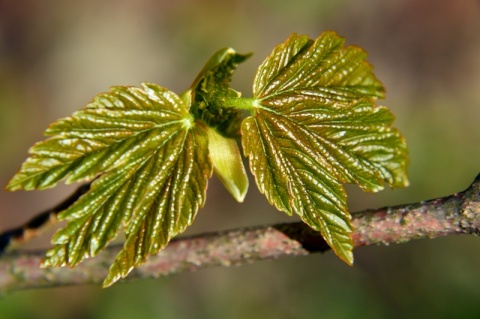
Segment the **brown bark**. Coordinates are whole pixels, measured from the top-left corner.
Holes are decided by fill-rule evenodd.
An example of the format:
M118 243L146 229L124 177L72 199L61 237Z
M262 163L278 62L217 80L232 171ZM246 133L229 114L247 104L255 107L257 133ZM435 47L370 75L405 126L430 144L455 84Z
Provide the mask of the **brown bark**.
M288 223L203 234L187 238L175 239L159 254L150 258L147 263L136 269L124 280L130 280L136 278L151 278L216 266L226 267L287 256L296 256L325 251L329 248L318 233L313 231L303 223ZM480 173L470 187L465 191L448 196L422 202L354 213L352 221L355 228L353 236L355 246L401 243L420 238L434 238L442 236L458 234L480 234ZM18 290L65 285L96 284L101 283L106 275L110 264L121 246L110 246L97 257L87 260L73 269L63 268L53 268L43 269L39 268L40 261L44 254L44 251L19 251L7 253L0 258L0 294Z

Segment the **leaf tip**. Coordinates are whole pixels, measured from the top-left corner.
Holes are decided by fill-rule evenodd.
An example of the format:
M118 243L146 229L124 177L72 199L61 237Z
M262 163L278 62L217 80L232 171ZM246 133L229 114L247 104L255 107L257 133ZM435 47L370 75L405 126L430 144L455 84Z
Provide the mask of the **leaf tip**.
M234 185L225 181L221 180L224 185L235 200L239 203L243 203L245 198L248 191L248 180L247 178L247 182L240 186Z
M12 180L11 180L7 183L8 184L4 186L4 190L7 191L13 192L14 191L19 189L15 187L14 186L12 182Z
M110 270L107 276L104 280L102 284L102 288L107 288L111 286L120 279L122 278L122 275L119 273L114 273L111 271Z
M123 249L117 257L115 261L111 266L109 270L107 275L102 284L102 288L106 288L111 286L119 280L126 277L134 268L133 260L127 260L124 258L128 258L125 251Z
M354 260L353 252L354 251L350 250L346 252L345 252L340 256L339 256L341 260L343 260L347 265L352 266L353 266Z
M57 245L47 251L44 258L42 258L40 265L41 268L64 267L67 264L66 259L66 250L64 245Z
M19 172L17 172L8 182L4 188L7 191L14 192L12 191L23 190L31 190L35 187L32 187L27 184L26 185L21 182L19 174L22 174Z
M354 246L352 237L352 233L350 232L347 236L342 239L344 240L340 240L330 245L330 242L329 244L333 250L336 255L349 266L353 266L354 260L353 250Z

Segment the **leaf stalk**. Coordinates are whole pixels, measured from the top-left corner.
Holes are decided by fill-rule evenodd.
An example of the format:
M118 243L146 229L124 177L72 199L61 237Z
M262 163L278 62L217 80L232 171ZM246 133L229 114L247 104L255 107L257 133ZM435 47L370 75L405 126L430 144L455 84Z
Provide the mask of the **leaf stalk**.
M224 99L224 107L231 107L239 109L252 111L252 110L260 105L259 100L255 98L232 97L231 97Z

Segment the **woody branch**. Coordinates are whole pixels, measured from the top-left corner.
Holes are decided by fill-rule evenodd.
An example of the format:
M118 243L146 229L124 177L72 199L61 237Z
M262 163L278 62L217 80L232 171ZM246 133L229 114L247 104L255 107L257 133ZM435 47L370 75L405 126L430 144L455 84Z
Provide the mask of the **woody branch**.
M138 278L154 278L216 266L225 267L290 256L298 256L327 251L329 248L320 235L301 222L246 228L241 228L222 232L202 234L192 237L175 239L158 255L150 257L147 263L136 269L123 281ZM354 227L353 240L356 247L369 245L401 243L422 238L434 238L448 235L463 234L480 235L480 173L468 189L459 193L427 201L363 211L351 214ZM39 267L44 251L13 251L0 257L0 293L6 293L18 290L70 285L97 284L101 283L106 275L110 264L121 247L112 245L98 256L87 260L73 269L63 268L51 268L43 269Z

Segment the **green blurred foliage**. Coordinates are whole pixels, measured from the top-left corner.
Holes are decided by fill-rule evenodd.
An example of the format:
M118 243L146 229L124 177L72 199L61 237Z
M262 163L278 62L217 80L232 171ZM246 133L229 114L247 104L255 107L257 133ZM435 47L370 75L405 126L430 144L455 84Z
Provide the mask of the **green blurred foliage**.
M380 103L388 106L397 117L396 125L404 134L411 150L410 188L366 195L355 187L348 187L350 210L417 201L450 194L466 188L478 172L480 155L480 90L480 4L474 0L445 1L423 0L389 1L375 0L285 1L219 0L197 1L66 1L2 0L0 4L0 138L1 144L0 183L4 185L25 158L28 147L42 138L41 133L49 123L82 107L96 94L113 85L137 85L142 81L152 81L179 93L187 88L208 57L219 48L230 46L242 53L254 51L255 55L237 70L232 87L250 93L255 69L277 44L294 31L316 37L324 30L334 30L347 39L347 44L358 44L369 52L369 60L387 89L387 99ZM362 248L355 251L355 267L348 267L331 254L265 262L238 268L212 269L178 276L118 285L106 290L91 286L52 289L14 293L0 300L0 318L234 318L404 318L478 318L480 246L478 238L460 236L413 242L399 246ZM189 233L193 233L289 220L273 208L252 187L243 204L237 204L215 180L210 183L206 207L199 214ZM62 199L69 190L0 193L0 230L14 226Z

